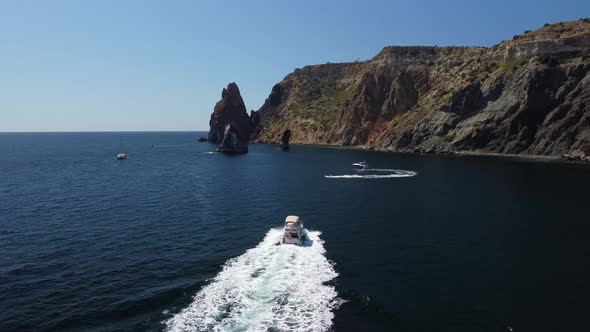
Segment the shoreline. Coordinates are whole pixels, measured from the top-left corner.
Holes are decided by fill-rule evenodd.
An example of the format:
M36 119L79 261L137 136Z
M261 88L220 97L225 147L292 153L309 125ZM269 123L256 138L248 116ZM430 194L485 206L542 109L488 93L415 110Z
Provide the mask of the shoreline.
M358 150L371 152L388 153L419 155L455 156L482 157L488 157L510 159L526 160L542 162L560 162L570 164L590 164L590 163L583 160L563 160L561 156L549 155L514 154L508 154L491 152L477 151L453 151L446 153L439 153L435 152L431 153L409 151L397 150L391 150L372 148L365 146L347 146L335 144L319 143L290 143L290 145L313 146L340 149ZM250 142L254 144L266 144L277 145L280 143L266 142Z

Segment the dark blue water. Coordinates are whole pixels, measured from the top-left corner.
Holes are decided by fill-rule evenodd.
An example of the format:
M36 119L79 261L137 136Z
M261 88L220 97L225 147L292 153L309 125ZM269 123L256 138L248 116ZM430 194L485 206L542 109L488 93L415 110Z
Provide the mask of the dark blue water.
M284 265L241 277L240 271L264 255L275 261L279 254L263 242L289 213L301 216L310 230L321 231L318 254L289 253L307 263L296 268L314 284L313 278L327 271L321 256L328 259L337 277L314 287L338 292L327 312L334 312L331 329L338 331L507 331L509 326L516 331L589 330L590 286L589 208L590 168L584 165L488 158L426 156L377 153L310 146L293 146L291 152L281 152L271 145L251 145L248 155L230 156L209 153L215 146L194 141L201 133L25 133L0 135L0 331L158 331L170 328L169 319L186 319L180 314L193 306L204 306L192 297L214 298L215 280L228 260L254 248L250 257L242 256L227 276L239 288L244 277L256 281L259 274L272 278ZM364 159L373 167L417 171L414 177L366 179L332 179L323 175L357 174L348 165ZM282 298L283 302L326 309L326 303L312 304L321 291L310 291L310 297ZM113 155L122 150L130 155L126 161L116 161ZM248 319L264 315L265 307L256 307ZM248 287L264 287L268 284L250 283Z

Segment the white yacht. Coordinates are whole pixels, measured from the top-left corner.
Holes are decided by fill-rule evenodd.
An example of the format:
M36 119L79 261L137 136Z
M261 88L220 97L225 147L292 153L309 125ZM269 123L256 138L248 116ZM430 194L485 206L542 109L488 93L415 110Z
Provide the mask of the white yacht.
M116 155L116 159L118 160L122 160L127 159L127 154L125 153L119 153ZM122 150L123 140L121 136L120 139L120 144L119 151L121 151Z
M352 164L353 167L358 168L364 169L368 167L368 164L364 161L360 161L362 162L356 162Z
M289 244L302 245L304 241L305 234L305 230L303 226L303 222L301 220L298 216L287 216L285 222L284 229L284 233L281 239L280 244Z

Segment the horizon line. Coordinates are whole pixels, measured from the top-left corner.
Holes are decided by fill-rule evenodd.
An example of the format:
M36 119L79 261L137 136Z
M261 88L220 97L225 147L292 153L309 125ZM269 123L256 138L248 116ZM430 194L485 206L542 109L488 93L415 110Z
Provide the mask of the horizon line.
M160 133L169 132L207 132L210 130L90 130L86 131L78 130L57 130L55 131L49 130L47 131L0 131L0 134L25 133L146 133L151 132L155 133L162 132Z

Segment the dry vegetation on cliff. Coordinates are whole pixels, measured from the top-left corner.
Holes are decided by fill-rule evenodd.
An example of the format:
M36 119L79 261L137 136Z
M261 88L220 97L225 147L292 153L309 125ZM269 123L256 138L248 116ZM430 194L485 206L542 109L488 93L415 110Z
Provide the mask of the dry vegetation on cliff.
M493 47L386 47L370 61L307 66L288 75L273 90L274 95L259 109L255 140L277 142L286 128L292 131L291 142L354 145L385 150L430 152L477 151L494 153L555 155L580 150L590 154L590 19L581 19L577 21L548 24L537 30L518 35Z

